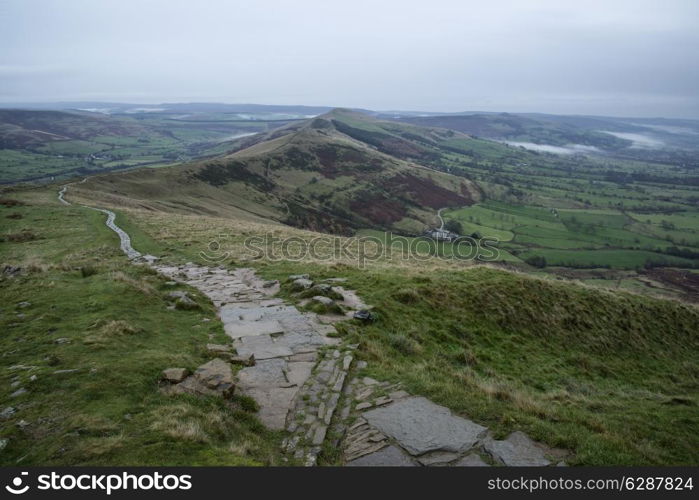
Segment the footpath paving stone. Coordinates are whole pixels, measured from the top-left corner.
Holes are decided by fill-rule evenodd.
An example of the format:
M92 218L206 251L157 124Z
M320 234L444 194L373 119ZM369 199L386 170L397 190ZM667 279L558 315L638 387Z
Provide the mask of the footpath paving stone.
M363 456L345 464L348 466L380 467L382 466L403 467L416 466L409 456L397 447L391 445L380 450Z
M484 443L484 449L498 462L508 466L549 466L551 463L546 457L543 449L521 431L516 431L511 434L504 440L500 441L489 439Z
M395 440L412 455L420 455L432 451L440 450L456 452L463 452L473 447L485 434L487 429L469 420L453 415L447 408L438 405L422 397L411 397L383 407L367 411L363 415L367 422Z
M470 453L456 462L451 465L458 467L467 467L478 466L476 467L491 466L485 462L480 456L474 453Z

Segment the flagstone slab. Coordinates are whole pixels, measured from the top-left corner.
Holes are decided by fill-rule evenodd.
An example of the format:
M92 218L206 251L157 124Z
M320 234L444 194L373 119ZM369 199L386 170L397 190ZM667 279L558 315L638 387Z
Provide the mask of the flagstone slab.
M423 397L411 397L392 404L365 412L363 416L370 424L397 441L399 445L415 456L438 450L457 452L467 451L485 436L487 429L469 420L453 415L449 409L434 403Z
M388 446L380 450L366 455L345 464L349 466L378 467L384 466L401 467L407 467L416 466L409 456L395 446Z
M245 337L269 334L280 334L284 332L283 326L277 320L271 320L267 321L247 321L224 323L224 330L227 335L234 339Z
M551 463L546 457L543 449L521 431L516 431L511 434L504 440L500 441L489 439L484 443L484 449L497 461L507 466L549 466Z

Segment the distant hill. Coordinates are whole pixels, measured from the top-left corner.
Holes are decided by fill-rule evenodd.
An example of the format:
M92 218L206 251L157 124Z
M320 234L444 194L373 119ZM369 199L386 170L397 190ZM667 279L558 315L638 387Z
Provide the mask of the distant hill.
M256 114L252 116L199 111L166 113L137 108L112 115L90 107L94 111L21 109L0 109L0 183L41 180L132 168L142 166L180 163L204 156L220 154L226 150L218 148L232 138L270 130L298 119L295 114Z
M40 146L48 142L70 140L88 140L100 136L127 136L136 137L146 135L147 131L144 127L138 124L109 118L98 114L56 111L43 111L4 109L0 109L0 149L22 149Z
M598 130L592 129L588 120L588 127L577 126L571 116L566 120L553 120L506 113L494 114L448 115L397 118L402 122L429 127L443 127L484 138L560 146L566 146L572 144L595 147L604 150L614 151L631 145L631 142L600 131L600 130L619 129L626 130L630 127L624 127L599 120L595 122Z

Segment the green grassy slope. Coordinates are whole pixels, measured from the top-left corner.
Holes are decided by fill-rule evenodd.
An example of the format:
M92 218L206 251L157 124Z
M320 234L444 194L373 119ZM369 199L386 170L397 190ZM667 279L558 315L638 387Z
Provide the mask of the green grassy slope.
M278 463L278 437L266 431L252 414L242 410L245 402L235 400L231 408L218 399L162 395L157 388L160 371L173 365L192 369L211 358L205 351L206 342L225 342L226 337L211 305L203 296L190 290L200 307L195 310L168 310L165 295L173 289L146 268L130 265L118 248L118 237L104 226L104 215L89 209L61 206L54 201L55 191L16 193L14 199L23 199L27 204L1 207L0 263L23 268L20 276L0 276L3 299L0 344L3 355L0 373L3 409L11 407L15 411L0 422L0 438L8 440L0 461L4 465L249 465ZM134 242L139 248L160 253L158 244L135 232ZM12 396L21 387L28 392Z
M568 283L548 281L503 271L479 267L458 271L358 271L345 267L318 268L276 263L258 265L268 277L282 277L291 272L311 272L314 277L349 276L349 285L374 306L379 321L369 325L347 325L342 334L359 343L361 356L369 362L369 375L404 383L411 392L426 396L495 430L499 437L519 429L550 445L573 451L570 463L577 465L687 465L699 462L699 420L696 413L699 402L699 311L675 302L645 298L625 293L607 292Z

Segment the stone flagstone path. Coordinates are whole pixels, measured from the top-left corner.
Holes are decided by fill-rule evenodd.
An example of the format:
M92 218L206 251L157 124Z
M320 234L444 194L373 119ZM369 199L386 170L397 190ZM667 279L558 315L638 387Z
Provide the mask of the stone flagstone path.
M270 429L287 431L281 449L306 465L315 465L325 441L342 450L342 460L348 466L486 466L490 465L533 466L564 465L565 451L546 447L518 431L501 440L493 439L488 429L422 397L411 396L398 385L358 376L366 366L365 362L354 363L356 345L342 345L332 324L343 317L326 317L304 312L273 296L281 289L278 281L263 281L252 269L242 268L231 270L220 267L211 268L190 263L178 266L159 264L154 256L143 256L132 247L128 234L114 223L114 212L96 208L108 215L106 225L119 235L122 250L133 262L149 265L169 279L194 287L207 296L217 308L226 333L231 338L232 346L208 345L209 351L220 356L199 367L191 377L186 370L173 368L165 370L165 377L172 383L171 390L228 396L231 392L252 397L259 405L258 418ZM337 286L333 290L344 297L338 303L353 309L366 307L353 291ZM230 367L231 362L245 365L234 377ZM66 184L59 193L59 201L69 205L65 198ZM187 299L186 292L171 292L179 300ZM302 277L307 286L313 285L309 277ZM336 277L336 283L345 281Z

